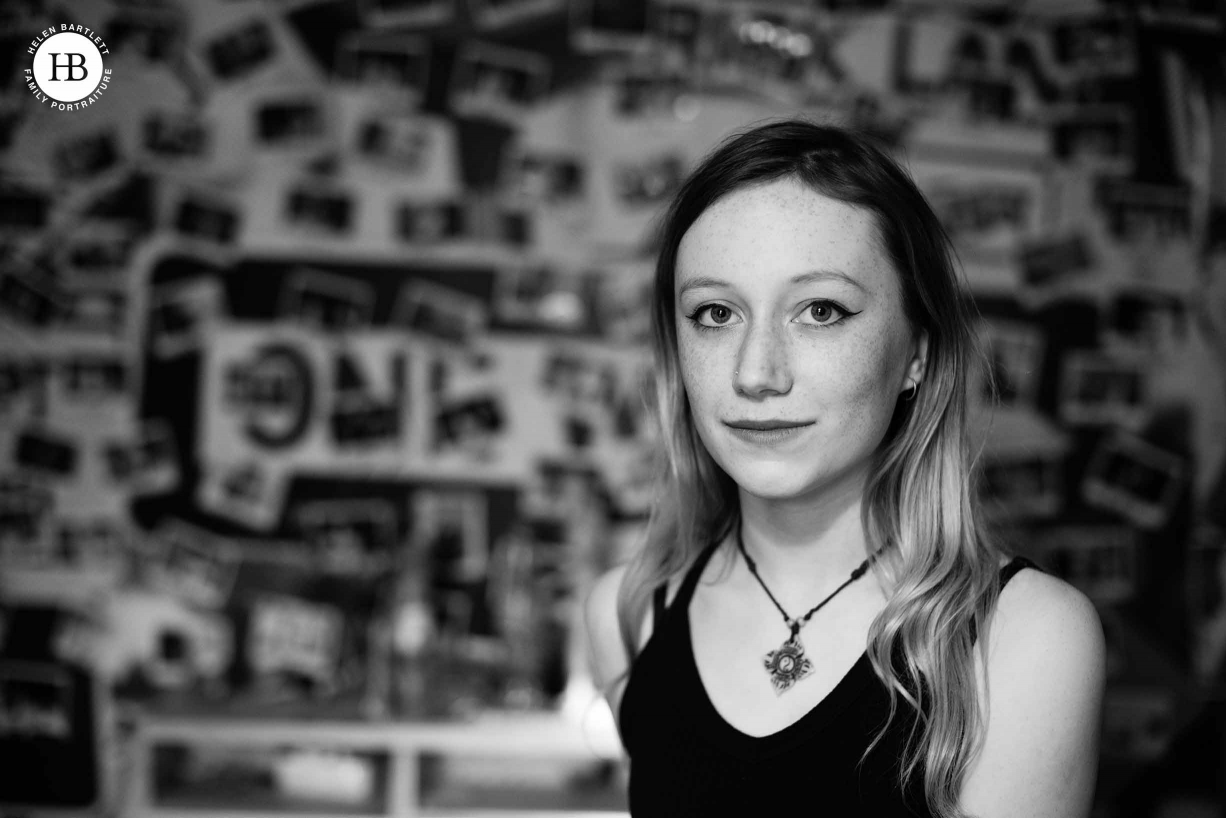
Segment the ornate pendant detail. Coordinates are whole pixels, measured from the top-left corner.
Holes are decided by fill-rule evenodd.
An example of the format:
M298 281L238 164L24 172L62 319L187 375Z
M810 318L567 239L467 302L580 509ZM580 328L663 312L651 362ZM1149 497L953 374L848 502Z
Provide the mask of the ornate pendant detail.
M799 681L813 673L813 664L805 655L803 647L795 631L778 649L768 652L764 661L764 665L770 675L772 684L777 695L781 695Z

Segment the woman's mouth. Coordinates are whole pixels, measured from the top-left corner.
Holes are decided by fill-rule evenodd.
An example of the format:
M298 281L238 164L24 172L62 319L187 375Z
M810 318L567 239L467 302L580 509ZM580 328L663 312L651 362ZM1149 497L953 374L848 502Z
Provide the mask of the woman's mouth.
M807 428L813 425L813 421L783 421L777 420L765 421L739 420L724 423L733 435L744 441L759 445L777 444L787 441L799 436Z

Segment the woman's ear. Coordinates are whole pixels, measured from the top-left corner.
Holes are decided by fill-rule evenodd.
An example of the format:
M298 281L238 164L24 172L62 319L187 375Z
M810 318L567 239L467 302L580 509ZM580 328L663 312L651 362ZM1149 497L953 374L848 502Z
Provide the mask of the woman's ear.
M919 329L915 334L912 347L912 355L908 364L906 381L904 385L904 390L909 390L913 386L918 388L924 379L926 372L929 344L929 335L926 329Z

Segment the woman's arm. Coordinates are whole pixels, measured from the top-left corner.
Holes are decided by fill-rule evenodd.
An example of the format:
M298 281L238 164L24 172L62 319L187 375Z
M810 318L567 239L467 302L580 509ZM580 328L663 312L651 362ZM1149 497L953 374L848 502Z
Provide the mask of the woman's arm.
M1105 651L1102 627L1094 605L1072 586L1047 574L1029 569L1018 574L1003 590L991 628L987 666L988 698L984 710L987 729L984 743L964 782L961 801L964 810L978 818L1083 818L1090 813L1098 765L1098 749L1105 671Z
M610 570L601 576L592 587L583 606L590 667L596 687L603 692L615 716L618 714L621 693L624 686L628 662L627 653L621 637L617 614L617 597L626 568L622 566Z

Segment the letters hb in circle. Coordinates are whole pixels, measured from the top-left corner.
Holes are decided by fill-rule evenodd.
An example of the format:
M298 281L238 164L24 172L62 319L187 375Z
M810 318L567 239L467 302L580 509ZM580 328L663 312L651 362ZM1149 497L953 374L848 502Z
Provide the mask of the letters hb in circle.
M89 74L84 53L76 52L68 53L52 53L50 81L56 81L83 81ZM64 78L58 77L60 68L66 69L68 76ZM68 58L61 63L60 57ZM80 77L75 75L78 69L80 73Z

